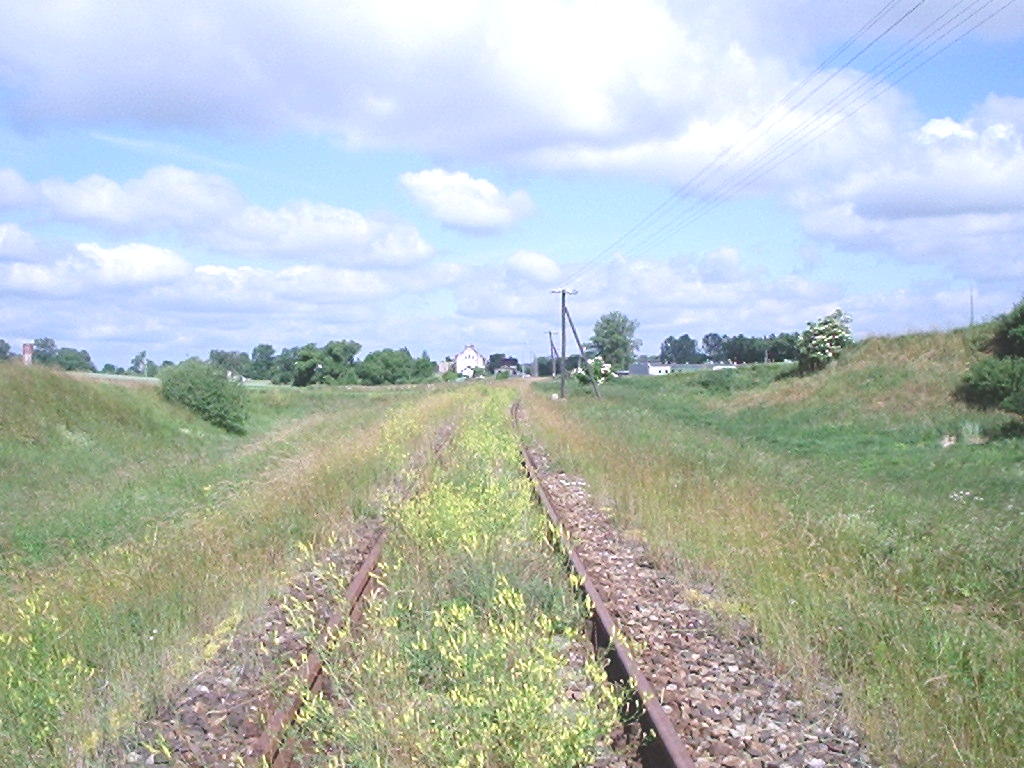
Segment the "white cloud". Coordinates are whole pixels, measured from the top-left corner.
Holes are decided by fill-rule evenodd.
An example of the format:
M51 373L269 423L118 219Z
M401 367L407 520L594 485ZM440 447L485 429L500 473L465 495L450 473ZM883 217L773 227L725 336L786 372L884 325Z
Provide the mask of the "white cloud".
M433 254L433 250L414 227L402 224L387 224L371 220L356 211L324 204L301 201L272 210L256 206L248 206L205 234L202 239L218 249L252 254L273 253L322 258L335 263L401 266L424 260Z
M31 255L36 249L35 238L15 223L0 223L0 260L13 257L23 258Z
M78 254L95 266L97 283L116 286L157 283L184 276L190 272L192 266L174 251L145 244L135 243L109 248L104 248L94 243L82 243L77 246Z
M518 190L506 195L488 180L475 178L464 172L449 172L436 168L415 173L403 173L400 178L402 185L434 216L444 223L460 228L482 230L503 228L533 211L533 202L525 191Z
M789 83L781 58L790 55L794 36L761 29L779 23L775 9L746 6L730 15L697 0L574 3L567 0L452 0L424 5L404 0L327 7L316 0L302 0L248 14L233 2L204 3L157 0L135 8L108 0L87 0L71 8L17 4L5 10L5 32L0 47L12 113L22 123L54 121L102 126L126 118L148 126L330 132L356 145L372 144L471 154L487 151L511 153L573 142L622 144L676 135L693 121L762 103ZM806 51L836 33L812 16L857 17L836 0L825 9L801 7L788 22L812 33Z
M80 296L94 290L137 288L158 284L186 277L192 271L189 263L173 251L135 242L107 249L91 242L77 245L71 252L45 262L30 263L17 260L0 269L0 280L12 290L25 294L44 296Z
M405 224L371 220L357 211L321 203L298 201L273 209L249 204L229 179L215 174L203 174L173 166L159 166L123 183L96 174L74 181L46 179L33 186L9 171L19 201L44 200L50 215L59 220L97 224L116 232L146 235L156 230L177 233L183 240L217 250L254 256L274 254L306 259L322 259L333 263L355 265L403 266L429 258L434 251L414 227Z
M33 201L35 194L35 189L17 172L9 168L0 170L0 208L26 205Z
M1024 110L1002 99L999 104L984 104L963 122L947 118L925 122L882 162L871 168L856 170L831 185L808 187L793 199L803 211L803 224L809 233L848 249L886 253L899 260L947 264L959 276L1024 278L1024 263L1017 256L1024 247Z
M138 179L130 179L123 184L99 175L92 175L74 182L57 179L43 180L39 185L41 194L58 217L79 220L94 221L117 225L170 225L189 227L214 221L242 205L242 198L231 182L221 176L199 173L173 166L159 166L151 169Z
M508 267L510 274L521 276L536 284L550 284L557 280L561 274L561 269L555 261L544 254L528 251L516 251L508 260Z

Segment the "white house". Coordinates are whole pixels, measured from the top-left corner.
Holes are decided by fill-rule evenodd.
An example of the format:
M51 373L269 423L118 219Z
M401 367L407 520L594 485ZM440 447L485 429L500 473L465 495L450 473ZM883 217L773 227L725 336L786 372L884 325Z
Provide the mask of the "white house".
M668 375L671 371L671 366L667 364L663 364L650 362L636 362L630 365L629 374L634 376L655 375Z
M462 352L458 353L454 359L454 369L458 374L463 376L472 377L474 370L478 368L482 369L486 367L486 362L483 356L477 351L473 345L467 345Z

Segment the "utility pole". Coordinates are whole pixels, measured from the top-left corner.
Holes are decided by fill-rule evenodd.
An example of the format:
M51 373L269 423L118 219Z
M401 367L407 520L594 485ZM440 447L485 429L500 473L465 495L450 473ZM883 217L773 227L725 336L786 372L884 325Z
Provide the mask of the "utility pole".
M581 363L586 362L586 354L572 318L566 306L563 313L563 320L567 319L571 330L576 341L579 350ZM591 384L595 397L600 398L600 394L598 390L597 382L591 377Z
M973 328L974 322L974 287L973 282L970 287L970 319L969 326Z
M560 391L560 399L564 399L567 373L566 368L566 295L576 295L576 290L570 291L564 288L560 289L552 290L552 293L559 293L561 296L561 368Z
M548 331L549 339L549 350L552 369L552 378L556 377L558 373L558 365L557 361L558 359L556 347L553 338L554 331Z

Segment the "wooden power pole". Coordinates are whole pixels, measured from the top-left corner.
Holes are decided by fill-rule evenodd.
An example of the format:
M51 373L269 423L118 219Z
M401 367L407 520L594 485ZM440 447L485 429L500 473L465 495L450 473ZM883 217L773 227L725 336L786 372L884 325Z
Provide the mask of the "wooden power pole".
M572 295L577 294L575 290L570 291L564 288L553 290L552 293L559 293L561 296L561 366L560 391L560 399L565 399L566 377L567 377L566 362L566 295Z

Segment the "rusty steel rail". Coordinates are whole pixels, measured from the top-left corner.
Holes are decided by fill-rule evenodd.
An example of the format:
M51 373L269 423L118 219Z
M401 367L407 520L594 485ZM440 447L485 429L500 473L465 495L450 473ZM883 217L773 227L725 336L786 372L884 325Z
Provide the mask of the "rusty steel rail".
M294 752L284 741L284 733L301 710L304 697L303 692L297 692L289 697L269 718L266 729L257 741L255 753L261 764L271 768L288 768L292 763ZM360 567L352 578L346 590L342 607L331 614L327 621L324 634L325 638L345 621L358 622L363 610L363 600L373 580L373 573L379 563L386 530L382 526L375 535L373 542ZM302 685L313 693L321 692L328 683L320 656L315 649L310 649L301 673Z
M640 756L645 768L695 768L689 752L662 708L659 696L646 676L639 667L626 645L619 640L614 620L604 600L588 578L584 564L572 546L558 512L542 482L537 467L527 450L522 448L523 462L538 497L560 539L560 545L574 571L578 575L581 587L592 607L592 618L590 624L590 635L596 651L608 649L608 676L615 681L628 683L633 688L630 714L637 714L644 730L655 735L653 739L640 747ZM518 412L513 415L518 422Z

